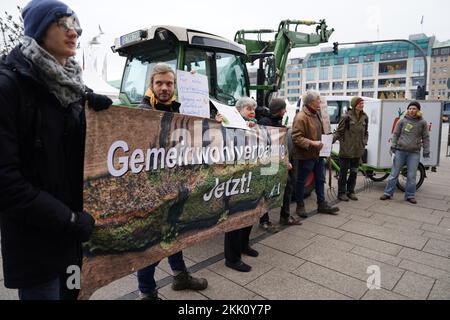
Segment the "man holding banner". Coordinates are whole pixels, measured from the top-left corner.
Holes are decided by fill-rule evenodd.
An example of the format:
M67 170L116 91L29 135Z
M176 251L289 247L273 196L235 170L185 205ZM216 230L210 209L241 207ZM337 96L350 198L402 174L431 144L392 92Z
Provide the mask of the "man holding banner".
M171 66L165 63L159 63L154 66L151 74L150 85L141 103L141 107L155 110L179 113L180 105L176 100L175 93L175 73ZM203 290L207 288L208 284L207 280L203 278L197 278L193 277L188 273L183 256L182 250L168 257L169 263L174 274L172 289L177 291L189 289L192 290ZM137 273L138 281L138 285L140 293L139 300L158 300L158 294L154 277L155 269L159 263L159 261L151 265L138 271Z

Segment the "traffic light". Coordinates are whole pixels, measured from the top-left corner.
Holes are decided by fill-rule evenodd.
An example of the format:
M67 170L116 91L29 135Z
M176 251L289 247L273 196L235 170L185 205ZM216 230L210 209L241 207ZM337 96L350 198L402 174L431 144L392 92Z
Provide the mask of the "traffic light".
M420 86L420 84L417 88L416 96L416 100L424 100L426 99L426 95L428 95L428 91L425 90L425 86Z
M338 53L338 47L339 43L338 42L334 42L333 45L333 52L336 56Z

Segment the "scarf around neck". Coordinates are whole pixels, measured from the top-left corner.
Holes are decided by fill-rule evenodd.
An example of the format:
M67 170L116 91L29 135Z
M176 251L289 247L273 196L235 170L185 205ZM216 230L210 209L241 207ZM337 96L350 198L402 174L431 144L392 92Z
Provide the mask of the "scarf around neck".
M175 100L176 102L176 97L174 94L173 96L170 100L166 102L162 102L157 99L153 92L151 88L148 88L148 89L145 94L145 96L149 97L151 107L154 109L155 109L156 104L160 103L164 105L170 106Z
M57 99L64 108L66 108L72 103L79 101L85 95L85 86L82 79L82 70L78 63L72 58L68 58L65 65L63 66L49 53L44 49L32 38L25 36L21 47L21 51L26 58L31 61L33 65L38 71L39 78L43 81L45 85L49 90Z

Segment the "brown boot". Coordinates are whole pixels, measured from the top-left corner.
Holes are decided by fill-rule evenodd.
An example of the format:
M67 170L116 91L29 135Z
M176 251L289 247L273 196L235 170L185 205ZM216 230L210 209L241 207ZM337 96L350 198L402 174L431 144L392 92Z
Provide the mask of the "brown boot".
M184 290L188 289L193 290L203 290L207 288L208 284L207 280L203 278L196 278L191 276L187 271L184 271L174 277L172 284L172 289L176 291Z

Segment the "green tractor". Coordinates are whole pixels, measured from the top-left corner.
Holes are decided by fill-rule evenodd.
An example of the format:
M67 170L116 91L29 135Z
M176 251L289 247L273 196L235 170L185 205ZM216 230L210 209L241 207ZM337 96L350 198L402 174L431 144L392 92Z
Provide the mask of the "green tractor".
M242 96L250 96L250 90L256 90L257 94L258 111L264 110L267 106L273 93L277 91L281 85L289 52L293 48L315 46L327 42L334 30L328 30L324 19L319 22L290 20L285 20L280 23L278 30L241 30L236 33L235 41L231 41L219 36L204 32L172 26L154 26L148 29L139 30L117 38L112 50L127 59L122 79L119 98L122 105L135 106L139 104L149 84L149 79L154 63L165 62L169 64L176 70L195 71L208 77L210 99L232 107ZM246 63L253 63L259 59L259 68L257 72L257 80L255 84L250 84ZM301 33L296 30L301 25L311 26L316 24L316 32L312 34ZM275 40L265 41L261 40L262 34L275 33ZM245 38L250 34L256 35L258 39L254 40Z

